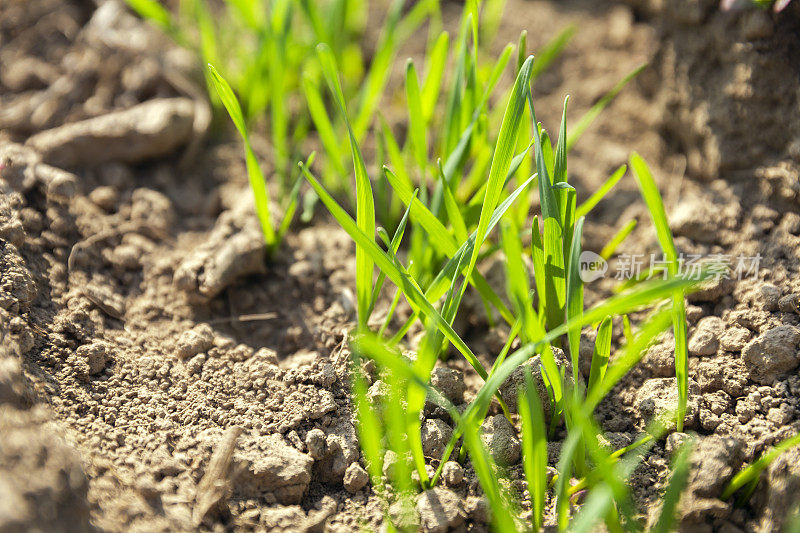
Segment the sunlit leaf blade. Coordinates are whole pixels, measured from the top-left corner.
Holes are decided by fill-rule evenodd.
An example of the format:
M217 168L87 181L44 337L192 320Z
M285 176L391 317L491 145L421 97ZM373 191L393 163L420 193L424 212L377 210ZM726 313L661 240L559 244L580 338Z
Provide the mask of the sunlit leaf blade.
M427 138L422 106L421 94L417 75L413 60L409 59L406 65L406 91L409 119L409 133L414 154L419 169L423 172L425 171L427 156Z
M567 141L567 151L570 151L574 145L602 112L627 84L641 73L648 65L643 64L632 71L619 82L584 114L572 128L572 132Z
M449 45L449 34L446 32L442 32L437 39L433 47L428 56L427 69L427 74L422 89L422 110L424 119L426 123L430 121L437 103L444 73Z
M335 170L339 176L346 176L346 171L342 163L343 157L340 147L340 143L329 117L321 96L316 86L308 75L303 75L303 89L306 97L309 113L313 121L318 135L328 155L328 161L333 165Z
M524 394L521 390L518 405L522 429L522 459L532 506L534 530L538 531L543 526L543 519L545 499L547 488L547 473L548 459L545 421L540 398L536 387L529 372L526 372L526 385Z
M382 483L383 454L381 442L383 431L375 411L367 398L367 385L356 358L351 375L352 388L358 423L359 443L366 459L369 473L374 487L379 487Z
M782 453L796 446L800 445L800 433L779 443L765 452L752 464L737 473L726 487L721 496L723 500L730 498L735 493L743 487L757 480L763 471Z
M156 0L126 0L127 4L143 18L148 20L154 23L164 31L169 33L172 28L172 17L168 10Z
M577 26L570 25L565 28L557 35L538 51L536 55L537 59L532 72L532 80L536 80L541 74L547 70L560 55L565 47L577 31Z
M567 295L566 312L567 320L574 320L579 318L583 311L583 283L580 276L580 268L581 242L584 220L582 216L576 223L570 253L566 284L567 288ZM568 342L572 365L576 378L580 377L579 365L580 328L571 328L568 333ZM579 379L576 379L576 393L578 383Z
M625 224L609 241L602 249L599 255L605 260L607 260L612 257L620 245L633 231L637 225L637 221L634 219Z
M587 390L588 395L603 379L607 368L610 355L612 336L612 321L610 316L606 316L598 327L591 363L590 375Z
M317 46L317 55L324 74L347 126L350 140L355 176L357 204L356 215L358 227L364 234L372 238L376 230L374 201L371 184L367 172L365 163L355 135L349 121L334 55L329 46L323 43ZM371 302L373 274L373 260L363 247L356 247L356 281L359 327L366 328L368 312Z
M245 148L246 164L250 185L253 192L256 210L267 247L271 248L276 241L275 231L272 224L269 206L269 196L265 179L251 146L243 115L239 103L230 86L210 63L208 69L215 88L222 102L229 114L244 143Z
M667 262L667 270L670 276L677 276L679 268L678 256L666 214L662 199L657 186L644 160L634 152L629 160L656 229L657 236ZM684 296L682 292L676 292L672 299L673 324L675 343L675 364L678 394L677 427L678 431L682 431L688 398L688 361L686 316Z
M691 464L690 459L693 446L690 440L681 446L677 451L672 462L672 474L668 485L663 497L662 506L658 520L651 530L651 533L669 533L676 530L676 511L681 495L687 484Z
M566 157L567 153L566 146L567 133L566 124L566 116L569 99L569 95L564 99L562 118L559 135L556 147L553 180L554 183L567 182L567 161Z
M430 319L434 321L445 336L468 361L482 378L486 379L487 373L472 351L455 332L452 327L439 313L422 293L417 285L401 270L397 266L387 254L377 246L374 240L366 235L351 218L336 202L313 175L305 167L301 165L307 180L316 191L322 201L337 221L356 243L378 266L403 292L407 299Z
M500 130L490 171L486 192L476 233L476 242L481 243L484 239L488 229L490 219L499 201L504 184L504 179L510 167L527 96L530 90L529 84L533 59L531 55L525 62L517 77L508 102ZM473 250L467 270L468 279L476 264L480 247L476 246Z
M576 208L576 217L586 216L608 193L624 175L627 169L627 165L622 165L584 202Z

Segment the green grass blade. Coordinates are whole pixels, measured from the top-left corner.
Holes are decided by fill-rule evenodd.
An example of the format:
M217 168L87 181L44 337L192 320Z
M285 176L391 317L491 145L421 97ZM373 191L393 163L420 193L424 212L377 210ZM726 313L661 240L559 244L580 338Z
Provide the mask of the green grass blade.
M566 125L566 116L569 100L569 96L567 96L564 101L562 114L562 118L559 135L556 147L553 182L556 183L568 181L567 170L567 160L566 156L567 152L566 147L567 132Z
M528 271L522 259L522 249L518 231L513 221L509 220L501 225L501 237L503 249L506 259L506 271L507 291L525 331L531 331L534 327L532 323L536 319L533 314L533 304L530 292Z
M538 531L543 525L544 506L547 489L547 473L548 459L546 433L546 427L540 398L529 371L527 371L525 392L520 394L518 402L522 431L522 451L523 465L531 501L534 531Z
M359 444L364 453L374 489L382 486L382 475L383 457L381 441L383 434L383 428L367 397L367 385L359 364L359 358L354 353L354 362L351 374L352 387L358 424Z
M364 233L346 212L336 202L313 175L301 164L306 178L316 191L322 201L337 221L356 243L358 248L362 248L394 284L401 289L408 300L426 316L435 323L445 336L466 359L481 377L486 379L487 373L475 355L424 295L416 284L406 273L399 269L393 260L382 250L378 246L375 241Z
M545 283L546 276L545 271L545 260L544 245L541 234L538 216L534 216L532 227L532 237L531 248L534 273L534 279L539 300L539 314L543 316L547 298L546 294Z
M572 186L565 182L560 182L555 184L554 189L556 193L559 206L560 222L563 229L562 243L565 266L567 265L572 244L575 223L576 219L575 214L576 192Z
M581 327L601 320L608 315L618 315L638 310L656 303L668 297L676 290L686 290L697 283L681 279L652 280L625 293L612 296L600 304L585 311L578 320L567 322L522 347L508 357L486 382L476 396L475 401L479 403L490 399L499 386L505 381L514 369L539 351L544 345L565 334L571 327ZM639 341L625 349L638 355L637 349L644 348L667 326L663 318L668 313L662 310L649 320L647 328L643 327L638 337ZM598 402L610 390L609 383L613 385L626 372L625 367L632 364L633 355L620 357L620 362L609 367L605 379L595 393Z
M576 223L569 258L569 263L567 273L566 288L567 292L566 313L567 320L577 320L583 312L583 283L580 277L580 265L581 241L584 218L580 217ZM578 370L579 364L580 328L571 328L568 333L568 344L575 377L576 395L581 374Z
M300 190L303 180L302 172L296 180L288 197L288 202L278 228L276 239L276 246L280 245L285 235L288 231L295 214L299 206ZM313 151L305 163L306 166L312 166L316 155Z
M492 511L492 523L496 531L517 531L518 527L513 517L517 515L509 504L509 497L505 494L498 480L492 459L479 436L479 430L476 426L472 431L467 431L464 435L464 443L470 454L471 462Z
M401 20L402 9L405 3L403 0L396 0L391 7L388 17L383 26L383 31L360 94L359 108L353 123L353 129L357 139L361 140L367 131L380 100L392 69L391 67L399 45L404 35L409 35L424 22L426 15L435 3L428 0L417 2Z
M536 80L560 55L565 47L577 31L577 27L573 25L569 25L543 47L537 55L537 60L532 73L532 80Z
M487 187L476 234L476 243L482 243L486 235L491 217L499 201L505 182L504 178L507 174L511 164L518 133L526 102L526 96L530 91L529 84L533 59L531 55L525 62L517 77L509 99L499 133L494 156L492 160ZM467 270L466 278L469 279L477 261L480 246L476 246L473 250Z
M126 0L127 4L138 14L143 18L153 23L168 34L172 34L173 28L172 16L168 10L156 0Z
M757 481L762 472L782 453L800 444L800 433L781 442L762 454L757 461L737 473L726 487L721 496L723 500L728 499L741 488Z
M210 77L221 100L243 140L245 148L246 164L250 185L254 195L255 207L268 250L272 249L276 241L275 231L272 223L269 205L269 196L265 178L255 155L252 149L240 105L230 86L211 64L208 64Z
M543 221L549 218L559 219L559 212L555 194L553 190L552 183L545 159L544 146L539 126L533 128L534 132L534 140L536 167L539 178L538 182L541 207ZM536 117L532 97L529 90L528 97L528 101L533 123L536 124Z
M373 238L376 230L374 200L371 185L361 151L347 115L343 93L339 81L335 58L329 46L323 43L317 46L317 54L324 74L348 128L355 175L357 204L356 215L358 227L370 240L374 244ZM356 280L359 327L366 328L372 292L373 272L373 259L362 246L356 248Z
M582 506L580 511L576 516L571 526L570 530L574 533L588 533L596 530L597 524L607 516L609 512L614 511L614 495L612 490L607 484L601 484L593 489Z
M403 216L390 242L387 243L388 248L387 250L393 258L396 255L405 232L405 230L409 216L410 208L406 208ZM374 286L371 302L368 313L368 317L371 316L383 285L386 275L383 271L381 271ZM413 198L416 198L418 190L415 190Z
M437 39L428 55L427 68L427 74L422 89L422 106L423 116L426 124L430 122L434 112L438 99L444 74L449 46L449 34L446 32L442 32Z
M656 229L657 236L667 262L668 273L672 276L677 275L679 267L677 252L667 218L662 199L657 186L644 160L638 154L632 153L630 163L644 199ZM676 292L672 297L673 324L675 343L675 364L678 393L677 430L682 431L688 398L688 361L686 316L684 296L682 292Z
M558 527L561 531L566 530L569 519L569 504L570 496L568 491L569 487L569 481L572 476L572 467L575 456L582 447L580 431L573 431L568 434L567 439L563 442L557 466L558 476L554 490L556 499L556 518Z
M438 164L440 182L442 191L447 215L452 227L455 238L458 242L464 242L468 239L469 235L467 228L457 202L450 187L445 177L441 164L441 159Z
M586 216L608 193L624 175L627 169L627 166L623 164L584 202L576 208L576 217Z
M544 348L555 339L563 335L572 327L580 327L600 321L607 315L618 315L641 309L646 306L654 304L666 298L676 290L687 290L698 283L681 279L669 280L652 280L625 293L612 296L602 303L586 311L577 322L570 321L538 337L520 348L511 355L499 366L493 367L492 372L462 417L464 424L458 423L449 444L454 444L466 427L466 421L481 418L498 389L518 366L537 353L547 352ZM665 311L656 314L643 329L638 342L629 344L620 364L614 366L615 370L611 380L607 379L602 383L609 386L597 387L592 395L588 396L584 406L590 415L592 410L614 385L643 355L642 350L659 334L668 326L669 314ZM450 452L446 452L442 460L445 462ZM452 447L448 444L448 450L452 451Z
M604 378L587 394L586 405L593 409L624 375L628 373L643 356L645 351L658 335L668 328L671 316L668 309L656 313L643 325L638 335L634 337L633 341L625 345L623 351L607 369Z
M441 274L448 273L455 276L455 267L459 259L460 250L454 238L439 220L422 202L417 199L412 200L408 185L401 180L388 168L384 167L384 174L397 194L406 205L411 205L411 215L425 230L432 244L450 258L447 264L427 290L426 294L431 301L435 301L444 294L450 277L446 278ZM484 299L491 302L506 320L513 324L513 318L510 312L494 292L479 272L473 271L470 281L476 288ZM473 244L465 243L462 248L469 247L471 252L474 247L475 240L471 236L469 240Z
M547 329L551 329L563 323L566 299L566 277L563 252L562 229L556 218L545 218L543 236L545 263L544 267L545 275L545 306L544 310L546 319Z
M386 120L381 116L379 116L380 130L381 138L387 153L390 165L394 170L396 176L402 184L401 189L408 198L409 191L413 191L414 185L411 180L405 163L405 159L403 155L398 142Z
M513 46L507 45L500 57L495 64L490 75L480 100L472 116L471 121L453 144L454 148L449 152L444 165L444 172L449 183L452 180L458 167L466 153L475 126L482 110L495 88L507 65L513 51Z
M523 64L528 55L527 50L527 30L522 30L518 39L517 52L517 59L516 72L518 73L522 67Z
M637 225L637 221L634 219L625 224L609 241L602 249L599 255L606 261L613 256L619 246L633 231Z
M610 316L606 316L598 327L592 359L589 381L587 387L587 394L591 394L591 392L604 378L610 356L612 336L612 321Z
M644 64L636 68L619 82L584 114L574 127L567 141L567 151L571 150L574 145L602 112L627 84L641 73L648 65Z
M633 330L628 315L623 315L623 334L625 338L627 344L631 344L633 342L634 338Z
M340 176L345 176L347 173L342 162L344 158L339 140L335 133L333 125L331 122L322 98L315 84L308 75L303 75L303 88L306 98L309 113L313 121L321 142L328 155L328 159L333 166L336 173Z
M676 524L677 520L676 513L677 506L681 495L687 484L691 464L690 460L692 448L691 441L682 445L678 451L673 461L672 474L668 485L663 497L662 508L658 520L650 533L668 533L677 530Z
M409 120L409 136L414 155L418 166L423 175L425 171L427 158L427 136L423 112L421 94L419 82L413 60L409 59L406 65L406 91Z

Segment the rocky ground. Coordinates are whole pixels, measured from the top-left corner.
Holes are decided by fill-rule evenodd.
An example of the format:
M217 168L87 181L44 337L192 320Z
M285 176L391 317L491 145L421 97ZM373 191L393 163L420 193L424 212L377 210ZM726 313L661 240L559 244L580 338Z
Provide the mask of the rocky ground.
M0 228L0 531L350 530L379 528L381 510L363 468L348 396L346 335L353 322L353 245L321 213L311 226L298 224L274 261L264 263L239 145L233 137L207 138L211 114L192 59L111 1L7 0L0 9ZM570 22L580 29L562 58L536 85L537 110L545 124L556 125L564 93L572 94L571 117L577 117L636 65L649 60L650 66L614 103L574 149L569 169L584 198L635 149L652 164L663 190L681 253L760 258L757 277L723 280L689 298L691 402L686 429L699 435L688 490L681 503L683 530L776 531L800 488L800 450L789 451L770 467L753 501L740 509L718 499L724 485L741 465L800 428L800 278L800 184L800 11L795 4L775 18L763 12L719 13L712 1L512 1L508 2L497 47L526 30L533 50ZM671 338L665 336L599 408L598 416L611 446L631 444L648 420L674 404ZM408 520L430 531L486 529L487 510L469 465L447 464L442 487L421 494ZM620 252L647 255L658 248L632 179L626 178L588 221L585 248L597 251L627 219L640 219L640 227ZM654 512L680 433L655 445L630 483L645 518ZM508 465L515 490L524 495L516 429L502 416L489 417L483 435L498 461ZM437 370L433 378L454 402L469 400L477 389L477 377L456 358ZM461 326L486 364L491 362L505 339L503 329L488 329L477 314ZM435 465L452 430L447 416L432 410L422 426L426 453ZM608 292L610 279L587 287L590 303ZM445 13L454 21L460 7L446 2ZM370 395L381 396L377 375ZM554 461L560 448L557 441L549 446Z

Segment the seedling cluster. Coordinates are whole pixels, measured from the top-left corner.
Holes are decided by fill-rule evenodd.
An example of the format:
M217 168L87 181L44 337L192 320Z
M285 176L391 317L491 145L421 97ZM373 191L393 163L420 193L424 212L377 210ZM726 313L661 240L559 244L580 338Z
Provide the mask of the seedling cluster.
M666 261L666 278L633 283L591 308L586 308L580 266L583 227L590 212L628 172L623 165L581 205L568 173L568 152L604 108L641 69L632 72L567 131L567 98L555 138L537 121L531 85L567 44L575 29L568 27L535 56L528 56L525 33L493 62L484 65L480 39L491 32L500 2L467 0L455 39L441 29L438 1L423 0L404 13L402 0L393 2L368 69L341 68L364 55L358 46L359 18L366 10L364 2L337 0L322 3L281 1L227 0L225 18L212 17L202 0L187 1L188 20L182 25L153 0L128 0L132 5L182 42L191 42L191 30L199 32L199 54L208 66L209 85L231 117L244 142L248 172L268 250L275 252L297 209L301 181L288 185L289 160L296 160L312 133L322 156L310 155L298 168L311 190L356 244L357 324L350 341L353 360L351 383L361 445L374 490L384 501L388 525L398 516L390 508L413 506L413 496L440 483L447 459L470 463L490 506L492 523L499 532L542 528L548 492L555 498L552 511L559 529L590 531L602 522L611 531L642 529L627 480L652 444L670 429L682 430L688 395L688 362L684 295L705 280L679 277L677 253L658 188L644 160L634 152L629 163L650 214ZM671 423L654 420L644 438L613 453L601 443L602 432L593 415L598 405L641 359L649 346L671 326L674 333L678 403ZM520 429L527 501L509 491L505 471L487 451L479 432L493 404ZM509 335L491 367L487 369L453 326L467 290L475 290L485 307L487 320L507 322ZM405 135L401 137L378 108L400 45L425 22L430 30L422 78L417 64L409 58L405 70ZM460 353L484 382L469 405L458 410L430 381L437 361L451 351ZM421 419L427 401L448 411L455 429L431 476L423 449ZM255 117L267 117L280 200L285 207L279 223L274 222L267 182L249 140L249 127ZM691 441L675 453L672 475L654 531L674 530L677 504L689 476ZM746 498L771 460L800 439L796 437L770 451L735 477L722 496ZM491 286L477 266L500 252L505 256L506 291ZM588 380L579 372L579 339L584 328L597 329ZM382 399L368 398L368 379L360 363L372 359L387 389ZM513 414L499 389L520 368L525 372ZM548 476L547 442L562 426L566 431L554 476ZM632 220L600 251L608 259L636 225ZM256 40L225 55L220 52L239 29ZM504 96L492 98L510 63L516 79ZM625 339L614 348L611 326L624 322ZM410 318L396 325L396 312L402 300L410 309ZM400 458L386 475L383 463L388 450ZM355 183L355 197L343 207L337 200ZM643 311L647 314L634 330L627 315ZM295 113L286 104L304 96L304 110ZM425 332L420 341L409 338L415 324ZM365 142L375 154L374 165L364 159ZM563 350L570 363L558 365L556 353ZM530 508L530 521L521 521L521 507ZM387 279L394 287L393 294L384 292ZM525 364L535 356L540 366Z

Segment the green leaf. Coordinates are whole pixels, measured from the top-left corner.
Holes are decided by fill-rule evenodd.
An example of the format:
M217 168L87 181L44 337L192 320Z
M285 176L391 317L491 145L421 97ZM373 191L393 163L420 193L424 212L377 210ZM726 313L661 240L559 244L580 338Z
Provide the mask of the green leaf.
M427 64L427 74L422 89L422 106L423 116L426 124L429 123L433 115L439 95L446 64L447 56L449 48L449 34L443 31L438 37L430 52L427 55L428 59Z
M530 90L529 85L533 58L531 55L525 62L516 79L504 116L491 165L487 187L476 234L476 243L482 243L486 235L491 217L499 201L505 183L505 179L511 164L520 124L524 113L525 99ZM480 246L475 246L473 250L465 277L469 279L475 267L479 253Z
M564 182L568 181L567 171L566 146L567 133L566 132L566 118L567 108L569 100L569 96L567 96L564 101L562 114L562 118L558 141L557 142L555 156L555 163L553 181L555 183Z
M340 143L329 117L321 96L315 84L306 73L303 77L303 88L306 98L309 113L313 121L318 135L328 155L328 160L334 167L335 172L340 176L345 176L347 173L342 162L344 158L341 149Z
M597 524L607 516L609 512L614 511L614 494L611 488L606 484L601 484L593 489L582 506L580 511L574 520L571 529L572 533L588 533L596 530Z
M407 207L390 242L387 243L388 251L393 258L396 255L403 237L409 216L410 208ZM375 284L369 309L368 316L371 316L386 277L385 273L381 271ZM416 198L418 190L415 190L413 198Z
M589 382L587 386L587 393L590 393L604 378L610 356L611 343L612 339L612 321L610 316L606 316L598 327L591 363Z
M250 187L253 192L256 211L268 250L272 248L276 242L276 235L272 224L269 206L269 196L265 178L255 155L252 149L240 105L230 86L210 63L208 67L210 76L219 97L229 114L244 143L246 163Z
M577 26L570 25L565 28L542 48L537 55L537 59L532 74L532 80L536 80L560 55L565 47L577 31Z
M351 381L358 424L359 444L367 461L367 465L373 485L376 488L382 485L383 455L381 441L383 435L382 426L367 397L367 386L356 356L351 374Z
M669 483L662 499L663 502L659 518L650 533L668 533L677 530L677 522L676 511L681 495L687 484L691 464L690 459L693 446L691 440L681 445L673 460L672 473Z
M376 230L374 201L371 184L367 173L365 163L355 135L349 121L334 56L329 46L323 43L317 46L317 54L324 74L344 119L348 129L355 174L357 205L356 216L358 227L365 235L369 236L371 243ZM373 274L373 259L362 246L356 248L356 281L359 327L363 329L367 326L368 311L371 302Z
M518 404L522 430L522 451L523 465L531 501L534 531L540 530L543 524L543 519L545 500L547 489L547 475L548 457L545 420L541 403L537 389L531 377L530 369L526 370L526 385L524 395L521 390Z
M413 61L409 59L406 65L406 91L409 119L409 134L414 154L420 171L425 172L427 157L427 137L423 113L421 96L417 74Z
M637 221L634 219L625 224L609 241L602 249L599 255L606 261L612 256L613 256L620 244L630 235L637 225Z
M534 327L532 322L538 319L534 315L533 305L529 284L529 274L522 259L522 247L518 230L512 220L507 220L501 227L501 237L503 249L506 259L506 270L507 290L510 300L514 303L514 308L523 326L524 331L531 331Z
M337 221L356 243L358 248L363 249L375 263L403 292L409 302L435 323L445 336L466 359L481 377L485 379L488 374L472 351L455 332L450 324L444 319L423 294L415 282L382 250L378 247L374 240L365 234L345 211L336 202L313 175L301 164L304 174L323 202Z
M586 216L608 193L624 175L627 169L627 165L622 165L584 202L576 208L576 217Z
M498 367L494 368L463 416L464 424L457 424L450 444L454 444L466 427L467 420L476 419L486 410L492 397L516 368L538 352L548 353L544 349L549 343L568 332L570 328L580 327L600 321L608 315L618 315L638 310L649 305L654 305L670 295L676 290L686 290L697 285L697 282L678 278L665 280L651 280L642 284L627 292L615 295L587 311L577 320L569 321L546 333L542 330L540 335L520 348L511 355ZM619 363L610 368L604 381L587 397L584 407L590 413L613 386L643 355L643 351L668 325L668 314L662 311L653 316L642 329L636 342L626 346ZM450 453L446 451L441 462L446 461ZM543 357L544 364L548 358ZM453 451L449 444L448 450Z
M679 269L678 256L667 218L662 199L657 186L645 162L637 153L632 153L630 163L644 199L656 229L657 236L667 262L667 268L670 276L676 276ZM688 361L686 316L684 296L682 292L675 292L672 299L673 325L675 341L675 364L678 395L677 426L678 431L682 431L688 399Z
M561 226L556 218L545 218L543 235L544 251L545 313L547 329L552 329L564 322L564 317L566 298L566 275L564 262Z
M600 114L629 82L640 74L648 65L644 64L636 68L619 82L584 114L584 115L572 129L572 132L567 141L567 151L570 151L574 145L591 125Z
M757 481L762 472L780 455L784 452L800 444L800 433L779 443L762 454L757 461L737 473L726 487L722 494L721 499L728 499L741 488Z
M438 161L439 176L441 187L443 194L446 212L452 227L455 238L459 242L465 242L469 236L467 228L457 202L449 185L446 180L441 164L441 160Z
M461 251L453 237L435 215L421 202L417 199L411 199L411 192L408 188L408 185L401 180L388 168L384 166L383 170L386 177L395 191L404 203L411 206L411 215L425 230L430 241L440 251L450 258L447 264L427 290L426 294L431 301L435 301L443 295L446 289L448 282L452 277L445 278L442 274L446 272L455 276L455 267L460 259L458 255ZM479 272L473 271L470 281L480 293L481 297L493 304L507 321L513 324L513 318L510 312L494 292ZM475 238L470 237L471 244L465 243L462 248L469 247L471 252L474 247Z
M127 4L143 18L150 21L167 33L171 33L173 28L172 17L169 11L156 0L126 0Z
M479 436L479 430L476 426L472 431L467 431L464 435L464 443L469 451L472 466L476 473L483 491L492 510L491 517L495 531L517 531L518 527L514 519L516 512L509 506L509 498L504 492L497 478L496 468L492 459Z
M567 273L566 288L567 292L566 315L568 321L578 319L583 312L583 283L580 277L580 262L582 233L584 218L580 217L576 224L569 257L569 263ZM580 328L571 328L568 333L568 341L572 365L572 369L579 369ZM574 371L577 394L581 373L578 371Z

